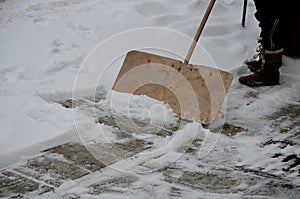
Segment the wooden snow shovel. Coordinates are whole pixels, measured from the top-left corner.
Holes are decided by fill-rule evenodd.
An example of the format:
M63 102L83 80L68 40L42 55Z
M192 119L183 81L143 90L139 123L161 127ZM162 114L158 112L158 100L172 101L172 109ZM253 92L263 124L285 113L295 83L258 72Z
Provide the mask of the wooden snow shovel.
M233 79L233 75L227 72L206 66L196 65L189 64L189 61L198 41L215 2L215 0L211 0L186 57L185 62L169 58L138 51L132 51L128 52L121 68L112 89L119 92L130 93L137 95L146 95L150 97L169 104L175 113L182 119L199 121L205 124L210 124L217 116L223 103L224 99Z

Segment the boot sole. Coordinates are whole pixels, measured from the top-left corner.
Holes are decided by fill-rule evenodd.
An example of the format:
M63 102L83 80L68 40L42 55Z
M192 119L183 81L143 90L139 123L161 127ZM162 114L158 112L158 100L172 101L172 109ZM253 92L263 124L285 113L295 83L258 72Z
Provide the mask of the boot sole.
M239 82L244 85L251 87L255 87L268 86L272 86L279 85L279 82L269 82L265 83L267 82L256 83L245 81L241 79L239 79Z

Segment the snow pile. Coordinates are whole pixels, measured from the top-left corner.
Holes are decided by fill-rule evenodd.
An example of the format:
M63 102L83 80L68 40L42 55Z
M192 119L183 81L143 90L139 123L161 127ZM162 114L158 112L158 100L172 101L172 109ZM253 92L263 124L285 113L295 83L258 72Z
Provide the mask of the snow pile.
M170 125L178 122L178 117L169 106L169 105L143 95L144 96L137 96L129 94L112 91L107 93L107 97L105 101L101 101L98 106L102 106L111 107L111 111L113 115L119 118L129 118L136 121L143 122L150 125L160 127L166 126L170 126ZM139 127L134 124L131 128L139 132Z

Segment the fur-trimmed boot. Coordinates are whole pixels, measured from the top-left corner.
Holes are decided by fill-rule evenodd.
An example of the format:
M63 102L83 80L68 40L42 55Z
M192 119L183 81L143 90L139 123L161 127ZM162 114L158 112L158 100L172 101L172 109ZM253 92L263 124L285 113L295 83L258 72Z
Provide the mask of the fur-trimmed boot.
M251 87L264 86L269 86L278 85L280 76L279 69L282 64L282 61L283 49L279 49L281 50L271 51L265 50L265 52L262 58L262 63L261 68L256 71L252 74L247 76L243 76L239 78L240 83Z

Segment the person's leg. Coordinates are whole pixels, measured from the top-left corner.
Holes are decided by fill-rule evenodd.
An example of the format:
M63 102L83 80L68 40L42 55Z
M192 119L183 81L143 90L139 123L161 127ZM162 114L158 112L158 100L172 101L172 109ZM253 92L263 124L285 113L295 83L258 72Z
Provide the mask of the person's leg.
M300 29L299 22L300 16L299 12L300 8L300 1L298 0L291 0L284 3L283 3L286 8L285 7L285 12L282 17L281 22L282 20L283 36L283 42L284 54L288 56L295 56L300 57L300 39L299 34L300 36Z
M256 7L257 11L255 14L255 16L259 22L259 24L261 31L260 35L262 39L261 42L264 50L262 54L261 53L260 67L256 70L254 74L242 77L238 80L243 84L250 86L254 86L275 85L279 84L279 68L282 64L282 55L283 51L282 46L282 32L281 21L282 13L285 13L280 8L281 5L278 0L254 0Z
M249 68L253 72L254 72L261 68L262 64L263 56L265 54L265 50L271 51L275 51L281 49L283 44L283 39L282 30L283 30L281 17L283 9L280 9L281 5L278 0L254 0L256 6L256 10L255 16L259 23L259 27L261 28L260 37L258 41L259 45L257 50L258 54L251 59L245 61L245 63ZM279 66L283 65L281 61L277 63Z
M256 8L256 12L254 15L258 22L259 22L258 25L261 29L260 36L257 41L258 42L258 46L256 50L258 54L255 55L251 58L245 61L246 66L247 65L251 72L254 72L261 68L262 62L262 57L264 53L263 40L262 36L263 37L266 31L261 31L263 30L267 30L266 25L267 27L268 22L267 21L268 15L266 15L266 12L268 4L267 0L254 0L254 1Z
M259 27L261 28L260 36L262 39L262 44L266 50L278 50L282 48L282 35L283 37L282 30L282 15L283 15L285 11L283 3L278 0L254 0L256 7L257 12L256 10L255 16L259 23Z

